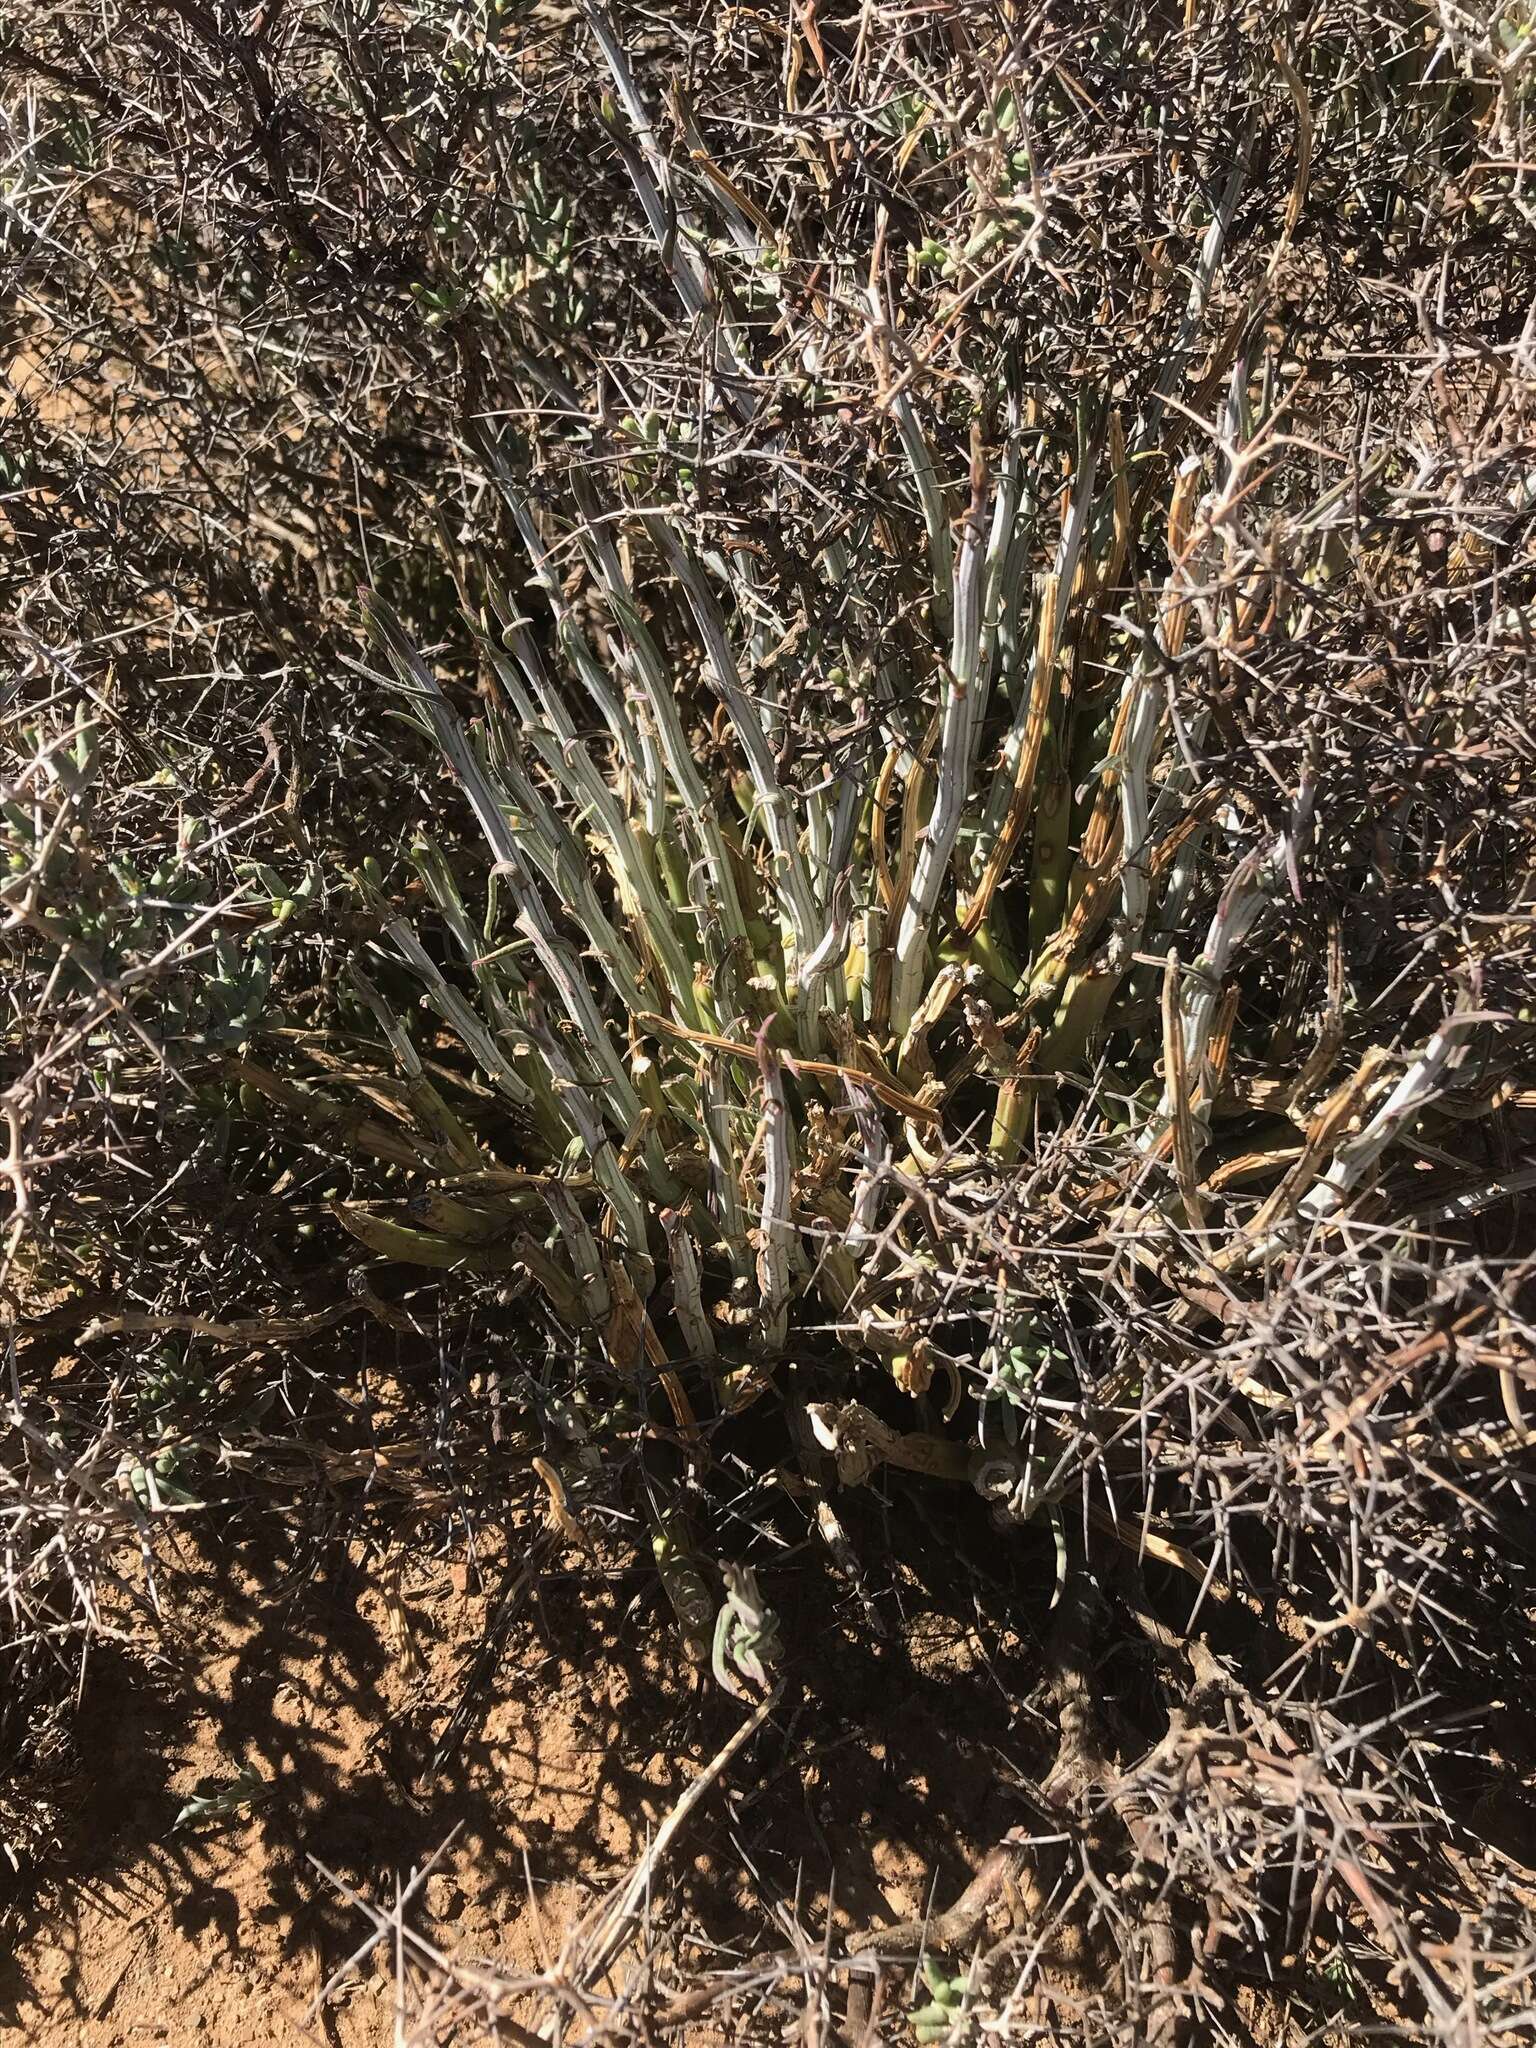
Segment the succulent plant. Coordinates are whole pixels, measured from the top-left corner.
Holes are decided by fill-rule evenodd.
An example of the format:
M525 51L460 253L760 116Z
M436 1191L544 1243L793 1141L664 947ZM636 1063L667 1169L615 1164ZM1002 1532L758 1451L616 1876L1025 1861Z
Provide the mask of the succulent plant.
M1113 1221L1124 1259L1163 1280L1178 1267L1203 1287L1262 1269L1339 1208L1456 1073L1478 1017L1468 996L1391 1076L1377 1048L1335 1073L1347 1035L1336 985L1287 1104L1306 1132L1299 1152L1214 1117L1231 1065L1242 988L1264 982L1263 927L1298 891L1314 833L1319 767L1311 750L1266 820L1217 796L1200 763L1215 713L1178 684L1199 648L1221 661L1257 631L1309 630L1343 501L1270 454L1285 408L1263 330L1240 322L1202 372L1218 429L1191 452L1183 400L1248 169L1240 156L1198 235L1175 346L1133 411L1084 390L1069 440L1021 393L971 396L969 476L947 479L940 441L896 376L883 397L890 448L870 451L883 510L809 545L799 530L732 548L708 517L694 439L638 409L573 446L560 497L539 499L514 443L487 439L482 459L530 566L528 611L505 565L481 561L464 616L485 676L484 706L470 729L382 597L365 597L381 668L468 798L486 849L480 886L425 833L412 858L439 935L431 941L363 875L379 928L353 989L383 1027L421 1112L422 1228L343 1206L347 1227L383 1255L524 1275L559 1321L619 1375L655 1374L680 1430L758 1399L793 1353L833 1354L920 1397L941 1373L952 1418L969 1374L975 1428L1038 1435L1065 1333L1018 1329L1018 1305L953 1285L975 1224L1049 1132L1073 1134L1065 1198ZM715 423L749 414L755 330L738 320L601 8L590 12L617 91L603 116L650 218L680 208L662 250L685 310L713 309ZM398 1009L411 990L499 1099L516 1158L450 1111ZM728 184L699 183L738 259L768 261L767 239ZM1248 1026L1247 1060L1262 1065L1263 1030ZM869 299L870 346L887 330Z

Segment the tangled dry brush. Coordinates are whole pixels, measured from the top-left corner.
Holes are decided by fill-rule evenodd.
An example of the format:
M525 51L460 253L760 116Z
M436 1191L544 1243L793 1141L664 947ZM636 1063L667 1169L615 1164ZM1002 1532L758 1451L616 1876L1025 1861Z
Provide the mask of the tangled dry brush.
M906 2014L867 1995L877 1953L934 1958L919 2038L1244 2039L1256 1985L1326 2022L1471 2044L1530 2026L1536 1895L1506 1789L1529 1772L1533 917L1532 578L1536 20L1521 0L1305 11L824 0L788 7L67 3L6 30L5 241L13 366L6 432L9 1436L2 1478L8 1586L13 1854L40 1809L50 1677L123 1599L173 1599L156 1525L200 1502L238 1513L243 1442L304 1484L357 1332L381 1326L494 1368L561 1530L625 1501L653 1544L684 1640L739 1697L793 1684L797 1651L722 1504L746 1461L822 1536L837 1570L864 1493L973 1495L1028 1564L1058 1750L1038 1806L942 1922L823 1950L817 1928L721 1973L592 1990L639 1919L626 1893L539 1988L561 2028L805 2024L900 2039ZM417 1434L455 1434L466 1487L510 1487L471 1371ZM417 1960L455 2011L494 2011L517 1987L441 1957ZM1129 1640L1154 1674L1131 1705L1101 1675Z

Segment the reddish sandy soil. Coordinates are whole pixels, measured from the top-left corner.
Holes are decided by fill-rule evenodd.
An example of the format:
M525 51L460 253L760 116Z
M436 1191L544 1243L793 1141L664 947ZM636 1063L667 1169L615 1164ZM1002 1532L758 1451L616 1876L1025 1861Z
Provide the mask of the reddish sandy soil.
M502 1558L400 1553L400 1562L317 1535L312 1551L204 1550L181 1557L163 1655L98 1643L86 1667L63 1845L39 1882L10 1908L15 1947L0 1975L0 2026L41 2044L101 2048L151 2041L356 2047L395 2040L397 1980L387 1949L344 1971L371 1924L342 1888L387 1906L435 1854L441 1857L408 1909L410 1921L434 1946L512 1976L541 1970L583 1912L631 1868L678 1795L743 1718L744 1709L684 1664L658 1608L653 1575L633 1570L605 1580L556 1571L513 1623L454 1754L431 1766L509 1573ZM1032 1646L897 1579L890 1602L904 1635L876 1643L822 1563L782 1574L817 1656L806 1658L746 1763L714 1788L670 1866L686 1941L671 1954L684 1969L703 1931L749 1948L783 1940L770 1915L798 1898L801 1923L820 1932L835 1872L834 1917L880 1921L921 1911L931 1881L949 1896L1015 1815L1006 1790L1011 1756L1028 1768L1038 1736L1008 1703L1029 1692ZM245 1771L260 1782L250 1803L202 1825L177 1822L197 1786ZM432 1988L411 1973L405 2018L416 2021Z

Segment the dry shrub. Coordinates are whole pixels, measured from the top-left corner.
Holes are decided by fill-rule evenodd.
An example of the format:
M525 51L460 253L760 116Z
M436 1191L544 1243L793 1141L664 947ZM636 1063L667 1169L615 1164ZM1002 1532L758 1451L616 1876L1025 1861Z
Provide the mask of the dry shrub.
M254 26L171 5L97 43L58 8L4 51L30 92L13 124L12 256L36 314L11 516L22 549L10 925L19 971L7 1070L18 1327L46 1312L21 1277L119 1295L187 1347L152 1381L140 1329L109 1328L68 1382L81 1441L112 1443L119 1376L135 1388L139 1517L204 1468L218 1415L188 1315L247 1345L258 1308L293 1319L280 1344L341 1309L470 1329L516 1294L528 1334L520 1427L577 1507L623 1499L647 1517L681 1621L738 1692L796 1659L723 1531L747 1413L764 1471L797 1457L817 1487L967 1485L1045 1558L1036 1613L1062 1750L1043 1782L1042 1842L999 1845L1021 1924L946 1919L924 2038L1159 2038L1249 2025L1255 1985L1304 2016L1456 2041L1508 2038L1528 2021L1529 1845L1491 1814L1531 1765L1517 1707L1529 1678L1531 972L1529 25L1520 9L1074 10L993 4L638 11L264 9ZM815 1929L664 1998L644 1971L601 2014L613 2031L711 2009L775 2026L790 1992L819 2027L843 1991ZM1041 1916L1064 1915L1108 1960L1087 1993L1042 1980ZM531 1988L417 1952L462 2013L493 2013ZM578 1941L547 1992L590 2024L596 1963ZM1134 1641L1152 1673L1132 1700L1101 1678ZM382 712L423 722L470 805ZM56 1396L17 1369L17 1430ZM362 582L375 645L343 671ZM128 842L159 851L153 880L121 872ZM125 1222L111 1175L148 1176ZM451 1426L485 1430L465 1383Z

